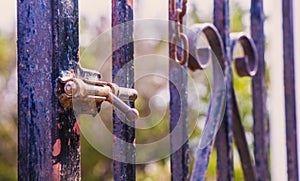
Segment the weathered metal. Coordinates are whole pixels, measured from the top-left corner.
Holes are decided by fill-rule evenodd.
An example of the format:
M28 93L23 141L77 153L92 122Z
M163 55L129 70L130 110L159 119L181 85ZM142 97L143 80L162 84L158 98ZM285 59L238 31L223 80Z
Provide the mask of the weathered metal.
M225 116L219 131L216 138L217 158L217 164L218 180L233 180L233 150L232 146L233 140L232 123L233 125L232 116L232 99L231 95L232 87L232 69L231 71L230 38L229 36L230 32L230 27L229 4L229 0L214 0L214 13L213 20L214 24L220 33L224 44L225 62L225 69L224 69L226 77L226 87L227 91L226 108Z
M51 156L52 152L52 129L52 120L53 104L56 104L52 101L53 93L52 68L53 51L52 27L52 19L51 2L47 1L43 2L44 6L51 10L42 16L36 11L42 11L41 6L42 2L38 3L33 3L33 1L18 1L18 88L18 176L19 180L43 180L47 178L52 178L52 160ZM47 26L37 26L43 23Z
M90 75L94 73L86 69L85 71L79 68L77 71L72 70L64 71L58 80L58 94L60 103L62 104L64 108L69 108L76 107L76 114L89 114L94 116L100 112L102 102L105 101L109 102L120 111L123 113L128 121L134 121L138 118L139 112L135 109L130 107L122 101L129 101L133 102L137 97L137 92L135 89L119 87L119 86L113 83L101 81L100 79L101 75L96 73L92 76ZM78 72L84 72L83 75ZM90 76L85 76L87 74Z
M170 137L171 147L171 180L179 180L183 181L188 180L189 172L189 156L188 133L188 120L187 85L187 67L186 63L187 59L186 54L182 56L181 51L187 51L184 47L180 47L176 42L171 42L174 36L178 30L178 26L182 27L183 21L183 16L178 19L179 15L176 9L181 9L185 12L186 0L169 0L169 41L170 39L169 48L169 55L170 59L169 64L169 81L170 103L170 132L172 133ZM178 36L187 38L182 34L182 28L179 28ZM175 128L175 127L179 127L176 132L172 132ZM177 28L175 27L177 24Z
M112 0L112 48L113 52L112 57L112 78L113 82L120 86L129 88L133 87L134 80L133 61L134 48L133 37L133 4L132 0ZM113 166L114 168L114 180L119 181L132 180L136 180L135 165L135 150L134 146L135 138L135 128L130 126L135 126L134 123L129 126L125 123L126 119L118 114L118 110L114 110L113 119L114 148L114 154L113 152L114 160ZM120 162L121 158L125 158L126 162ZM131 144L127 148L126 142Z
M258 67L257 74L253 77L252 82L252 89L253 109L254 125L253 123L254 144L254 148L255 164L257 180L262 180L266 181L270 180L270 176L268 167L269 163L268 158L268 147L269 149L268 131L266 104L266 87L265 68L264 53L265 49L264 26L264 21L263 0L251 0L251 35L254 41L255 45L257 49L258 61Z
M230 33L231 41L231 54L234 65L235 63L236 70L239 76L254 76L257 72L258 65L257 52L256 48L252 39L243 33ZM245 130L242 124L242 120L239 109L234 89L232 89L233 113L233 134L235 143L239 153L242 167L244 176L244 180L249 181L254 181L256 180L254 167L249 148L246 138ZM244 55L241 57L233 57L234 48L237 43L239 43L243 49Z
M58 98L56 94L57 85L56 81L60 71L67 70L73 66L72 61L78 62L78 3L76 0L64 1L51 1L47 0L39 1L29 1L17 1L18 17L18 136L19 140L18 149L18 172L19 180L80 180L80 174L79 126L72 109L64 109L58 102Z
M183 65L187 63L189 55L188 52L189 48L188 39L184 32L184 27L183 29L184 24L183 20L186 13L187 7L187 0L179 0L177 5L177 0L173 0L170 2L169 9L169 14L173 16L173 21L175 21L169 24L174 26L172 30L173 30L171 37L170 41L172 44L173 54L169 56L179 64L179 65Z
M238 33L232 33L230 34L231 46L231 56L232 56L231 60L233 60L236 68L236 70L239 76L248 76L252 77L257 73L258 65L258 59L257 50L252 38L245 34L240 32L236 32ZM245 54L241 57L234 57L233 54L235 48L238 43L240 44L244 53Z
M242 124L242 120L240 115L238 106L237 101L235 95L234 91L232 96L233 98L233 131L235 143L239 153L241 164L243 170L244 180L247 181L254 181L256 180L255 171L255 167L254 167L249 148L248 144L246 139L245 130Z
M188 32L190 52L189 50L190 56L188 64L190 69L194 71L198 69L202 69L206 68L210 58L209 56L210 52L204 52L210 50L206 48L197 48L197 43L202 33L205 35L211 49L215 56L211 57L213 61L213 74L214 78L212 88L212 94L209 109L205 126L202 133L199 145L197 149L195 164L192 175L191 180L205 180L206 172L213 143L215 137L220 125L220 119L222 119L224 115L225 103L225 96L228 102L226 91L228 91L226 87L229 74L224 74L223 70L225 70L225 65L231 66L231 63L225 62L225 54L224 45L221 36L216 28L210 24L197 24L192 26ZM244 56L240 57L231 57L230 60L234 60L235 65L238 70L237 71L240 76L252 76L256 73L258 64L257 59L257 51L252 39L243 33L231 33L230 46L230 55L232 56L237 43L239 43L243 49ZM231 94L232 99L231 106L232 104L233 122L233 131L238 150L240 154L245 180L255 180L255 176L253 167L251 163L251 157L241 120L233 88Z
M285 108L286 128L287 158L287 162L288 180L290 181L299 180L298 168L297 135L297 124L296 109L295 80L294 45L294 41L293 18L293 0L283 0L282 2L283 22L282 26L283 30L283 45L284 67L284 81L285 103Z
M63 70L75 69L75 65L74 62L79 62L79 33L78 0L72 0L66 1L53 1L52 7L55 11L53 13L53 35L55 41L53 45L54 50L53 71L53 80L55 80L55 86L57 86L57 78ZM80 142L79 119L75 117L73 109L64 109L61 104L58 103L57 95L55 93L55 102L57 102L57 107L53 113L56 117L56 123L54 120L53 128L56 133L53 134L52 143L54 148L61 143L61 147L60 154L53 155L54 163L53 165L54 173L59 173L61 180L80 180L81 176L80 169ZM53 149L57 151L60 149Z
M80 180L80 140L79 122L73 110L74 102L70 101L74 96L80 99L87 98L84 113L95 114L99 112L100 106L103 101L109 101L120 110L114 110L113 119L114 147L114 180L135 180L135 132L134 123L126 124L126 121L135 119L137 115L133 108L133 103L129 105L122 101L132 101L136 98L136 94L133 90L134 79L133 72L133 0L112 0L112 77L115 84L100 81L100 74L78 67L79 56L78 51L79 46L78 35L78 0L53 1L47 0L36 1L30 0L18 0L17 4L18 12L18 138L18 172L19 180ZM233 162L232 149L233 135L240 155L245 180L270 180L268 157L268 129L266 105L266 86L264 52L264 23L263 0L251 0L251 34L254 40L244 35L240 35L230 41L229 0L214 0L214 26L209 24L196 25L189 30L184 30L183 26L187 0L169 0L169 46L170 132L174 132L171 136L171 180L188 180L189 176L188 116L187 89L188 85L187 68L194 70L206 68L209 59L210 49L198 49L196 45L197 39L202 33L206 36L211 49L216 56L213 60L213 73L214 79L212 93L212 97L206 122L196 155L195 166L190 180L205 180L209 159L216 135L218 180L233 180ZM299 180L298 168L295 89L293 11L293 0L282 0L283 20L284 79L288 168L288 180ZM252 80L254 127L254 153L255 165L253 165L233 86L231 65L233 48L238 41L244 49L245 56L234 59L237 72L240 76L254 76ZM220 122L218 121L223 115L226 101L225 117L219 130ZM83 81L81 77L90 77ZM117 113L124 111L126 115ZM65 78L67 71L69 78ZM120 88L116 84L126 88ZM74 71L79 77L75 76Z
M194 71L198 69L203 69L207 67L210 58L212 59L213 71L212 93L207 116L205 126L201 135L200 141L197 149L194 167L191 178L192 181L200 181L205 180L208 165L210 156L212 150L215 137L219 129L221 122L223 118L225 109L226 101L226 88L224 74L223 70L225 65L225 57L223 45L223 42L218 31L214 25L210 24L196 24L191 27L188 32L190 52L191 55L189 59L188 65L190 69ZM198 48L197 45L201 36L203 33L206 37L210 46L214 56L210 57L206 55L212 54L208 49Z

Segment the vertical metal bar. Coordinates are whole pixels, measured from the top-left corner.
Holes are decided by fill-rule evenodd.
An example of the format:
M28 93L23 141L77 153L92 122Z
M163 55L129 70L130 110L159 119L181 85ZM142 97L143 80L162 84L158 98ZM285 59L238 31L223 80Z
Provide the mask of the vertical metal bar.
M63 69L71 68L70 60L78 61L78 12L77 1L62 1L56 2L48 0L36 1L31 0L27 1L21 0L17 0L18 10L18 137L19 141L18 148L18 170L19 180L80 180L80 174L79 129L72 109L65 111L58 103L56 95L56 81L59 71Z
M298 172L298 166L297 143L297 126L296 111L295 90L295 86L294 53L294 42L293 19L293 0L282 0L283 22L283 40L284 62L284 80L285 102L286 126L287 155L288 177L289 181L297 180L299 179Z
M112 47L113 51L112 60L112 75L113 81L120 86L125 87L132 87L134 82L133 58L134 54L133 31L133 4L132 0L112 0L112 25L113 29L112 34ZM127 180L135 180L136 175L135 170L135 160L135 150L134 146L135 136L135 128L130 126L125 123L125 117L121 117L119 113L116 112L119 110L114 110L113 119L113 132L116 139L114 139L114 164L114 180L120 181ZM126 159L126 162L121 162L117 160L122 157ZM125 142L129 143L129 146L123 143ZM126 23L122 25L122 23Z
M253 111L254 123L253 127L254 141L254 151L256 172L257 180L262 180L266 181L271 179L270 178L268 167L268 135L267 130L266 107L266 84L265 73L264 50L265 50L264 43L264 19L263 4L263 0L251 0L251 34L255 44L257 48L258 56L258 69L257 74L253 77L252 81L253 105Z
M80 141L79 120L75 116L73 108L67 109L63 108L58 102L58 97L54 95L53 99L55 103L54 106L53 115L55 115L52 126L53 126L52 142L53 146L53 175L56 176L55 180L80 180L81 176L80 157ZM62 70L74 69L75 67L74 62L79 62L79 33L78 0L54 0L52 6L54 11L53 14L53 35L54 41L53 45L54 50L53 67L53 74L52 78L54 85L56 85L57 78ZM57 91L56 86L53 91Z
M229 35L230 31L229 3L229 0L214 0L214 24L218 29L223 40L224 45L225 61L225 73L227 81L226 84L227 93L226 104L226 110L224 118L221 126L216 138L217 160L218 180L233 180L233 157L232 144L233 140L232 121L232 99L231 95L232 89L232 77L230 53L230 39Z
M51 1L38 2L30 1L23 1L17 0L18 20L18 180L44 180L51 177L52 173L52 162L51 155L52 151L51 136L52 112L54 103L51 99L53 95L52 74L52 61L53 54L52 43L52 20ZM41 14L42 10L42 3L48 11L43 12L46 14ZM44 24L44 26L39 25Z
M171 151L171 180L179 180L183 181L188 180L189 170L189 156L188 133L188 116L187 109L188 105L187 100L187 66L185 65L181 66L175 62L172 52L174 51L170 42L169 44L169 55L170 59L169 64L169 80L170 102L170 115ZM172 9L172 0L169 0L169 21L171 21L169 24L169 41L172 38L174 30L174 24L175 18ZM177 1L177 5L181 4L181 0ZM178 131L173 131L176 126Z

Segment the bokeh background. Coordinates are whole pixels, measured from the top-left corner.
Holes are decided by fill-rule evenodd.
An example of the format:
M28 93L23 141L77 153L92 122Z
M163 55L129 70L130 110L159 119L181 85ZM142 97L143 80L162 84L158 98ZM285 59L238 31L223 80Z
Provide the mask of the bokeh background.
M17 180L17 87L16 52L16 1L0 0L0 94L1 98L0 107L0 180ZM265 22L267 75L267 100L270 137L270 155L272 180L287 180L286 171L284 113L282 52L281 5L279 0L266 0L265 4L266 24ZM168 93L167 80L158 76L147 76L138 80L136 87L140 94L136 104L142 116L152 121L159 120L155 127L146 130L140 129L136 131L137 143L149 143L161 138L168 134ZM81 62L84 67L101 71L105 79L109 80L109 70L105 71L94 65L98 61L102 61L102 56L90 50L92 46L100 49L108 45L100 41L95 43L94 40L102 33L110 29L111 22L110 1L104 0L80 0L80 51L84 58ZM189 88L189 116L191 121L198 121L196 127L191 131L190 146L191 168L193 164L195 149L198 143L203 121L206 114L210 91L210 77L209 72L189 72L191 80L197 80L196 90L192 81ZM82 135L81 139L82 165L82 180L112 180L112 160L103 155L88 143L86 138ZM163 54L167 57L167 44L160 42L136 42L135 52L136 62L136 70L140 70L144 67L154 71L161 70L160 74L167 75L167 59L157 58L143 56L149 54ZM237 93L240 109L249 145L253 151L252 123L251 82L249 78L240 78L234 73L234 86ZM250 34L250 0L230 0L231 32L243 31ZM135 19L156 19L167 20L167 1L155 0L150 1L134 0ZM137 180L170 180L170 165L169 158L165 158L160 161L137 165ZM213 0L189 0L187 18L187 26L197 23L212 22ZM300 89L299 70L300 55L299 26L300 0L294 0L295 20L295 33L296 70L296 81L297 93ZM216 154L213 150L206 180L216 180ZM110 106L105 104L100 116L109 130L111 129ZM236 148L234 154L235 180L244 180ZM297 106L298 114L300 116L300 106ZM90 118L82 117L82 122ZM297 103L299 100L300 95L297 95Z

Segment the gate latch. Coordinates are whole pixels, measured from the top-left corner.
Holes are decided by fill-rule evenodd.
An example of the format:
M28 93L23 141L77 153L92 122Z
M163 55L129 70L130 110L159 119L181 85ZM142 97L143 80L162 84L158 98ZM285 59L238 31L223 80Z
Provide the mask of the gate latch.
M95 71L83 68L79 64L75 63L75 70L70 70L62 71L61 75L58 80L58 91L59 101L64 108L75 108L77 114L89 114L94 116L100 112L102 102L105 101L109 102L120 111L125 114L127 121L134 121L138 118L139 114L137 110L127 105L124 101L128 101L132 102L136 100L138 94L135 89L120 87L113 83L101 81L101 74Z

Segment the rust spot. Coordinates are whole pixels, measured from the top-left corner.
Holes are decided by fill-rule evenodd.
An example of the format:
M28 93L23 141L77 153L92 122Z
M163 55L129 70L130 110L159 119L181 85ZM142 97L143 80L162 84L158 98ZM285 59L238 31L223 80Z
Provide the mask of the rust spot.
M52 155L54 156L58 156L60 154L61 150L61 140L59 139L57 139L53 147L53 150Z
M75 133L78 135L80 135L80 130L79 123L80 125L79 120L79 119L78 117L75 123L73 128Z
M131 0L127 0L127 4L131 7L132 10L133 8L133 1Z
M61 165L62 164L58 163L54 165L53 166L53 172L52 177L53 175L53 181L60 181L60 175Z

